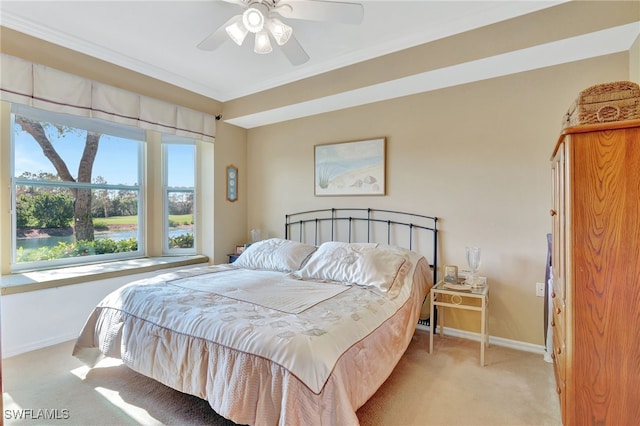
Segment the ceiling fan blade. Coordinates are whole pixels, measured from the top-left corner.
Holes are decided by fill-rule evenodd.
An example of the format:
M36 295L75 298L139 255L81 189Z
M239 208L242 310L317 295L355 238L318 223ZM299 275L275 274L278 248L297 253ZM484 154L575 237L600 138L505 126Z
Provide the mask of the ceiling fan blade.
M226 27L238 21L241 21L243 15L236 15L227 21L219 27L216 31L211 34L197 45L198 48L202 50L214 50L218 48L221 44L230 39L226 31Z
M294 19L321 21L330 21L356 25L361 23L364 15L364 8L360 3L337 2L318 0L284 0L279 2L277 7L272 10L285 18Z
M293 34L286 44L282 45L281 49L285 55L292 65L300 65L307 62L310 58L304 49L300 44Z

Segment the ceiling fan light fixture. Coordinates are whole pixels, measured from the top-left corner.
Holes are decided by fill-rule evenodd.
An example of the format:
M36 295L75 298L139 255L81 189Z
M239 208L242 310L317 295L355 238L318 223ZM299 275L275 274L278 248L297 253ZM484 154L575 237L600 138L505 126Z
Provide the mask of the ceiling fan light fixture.
M310 57L297 39L297 32L294 36L292 27L282 22L283 20L335 21L342 24L359 24L363 21L364 8L362 4L349 1L330 0L221 0L227 3L235 5L243 9L219 26L196 46L200 49L211 51L217 49L224 43L228 35L237 45L242 46L249 32L254 34L254 52L261 54L273 52L272 44L274 40L286 58L293 65L300 65L309 61Z
M265 17L268 12L268 7L260 3L256 3L251 6L245 10L242 16L242 21L247 30L253 33L257 33L261 31L264 27L265 23Z
M267 32L263 30L255 34L254 52L260 54L266 54L271 53L273 49Z
M272 18L267 21L267 27L276 41L278 45L282 46L283 45L288 42L291 37L293 32L291 27L285 24L277 18Z
M247 28L240 22L235 22L225 28L227 34L234 42L240 46L242 45L245 39L248 34Z

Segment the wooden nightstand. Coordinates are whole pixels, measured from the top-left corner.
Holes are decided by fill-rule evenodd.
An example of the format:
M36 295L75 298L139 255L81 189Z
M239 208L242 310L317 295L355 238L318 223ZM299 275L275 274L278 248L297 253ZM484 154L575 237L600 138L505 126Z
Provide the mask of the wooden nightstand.
M480 364L485 365L484 359L485 347L489 347L488 320L489 287L487 283L482 287L464 291L452 290L444 288L445 283L441 280L431 289L430 296L430 318L434 318L434 310L439 306L451 308L476 311L480 312L480 319L481 323L480 328L480 341L481 345ZM433 352L433 336L436 324L430 324L430 334L429 353ZM443 324L444 314L444 309L438 309L437 319ZM474 299L480 299L480 306L475 306L468 303ZM443 325L440 328L440 335L443 336ZM448 294L448 297L443 297Z

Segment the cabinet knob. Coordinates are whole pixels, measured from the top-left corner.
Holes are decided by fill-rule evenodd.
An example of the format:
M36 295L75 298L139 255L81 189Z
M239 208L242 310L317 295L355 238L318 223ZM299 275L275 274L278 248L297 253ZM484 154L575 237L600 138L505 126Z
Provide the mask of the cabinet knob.
M551 216L555 216L557 214L556 210L552 209L551 208L550 213Z
M556 326L556 324L554 320L551 321L551 326L554 327Z
M560 307L556 307L555 311L558 316L561 312L561 308Z
M562 350L559 346L556 350L556 352L559 356L562 352Z
M551 357L554 361L556 358L555 354L553 351L551 354Z
M556 295L555 291L552 291L551 294L551 298L555 298L556 296Z
M559 386L556 388L556 392L559 394L561 394L561 388Z

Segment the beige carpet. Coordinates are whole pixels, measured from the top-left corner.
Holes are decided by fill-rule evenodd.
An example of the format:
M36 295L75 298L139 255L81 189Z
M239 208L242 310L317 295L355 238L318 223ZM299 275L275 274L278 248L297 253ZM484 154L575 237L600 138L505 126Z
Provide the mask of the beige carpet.
M428 355L428 333L417 331L412 343L393 373L380 389L357 413L362 426L397 425L561 425L558 403L555 393L552 366L542 360L542 356L494 346L486 350L487 366L479 367L479 343L450 337L436 338L434 354ZM73 341L3 360L5 424L43 425L234 425L213 412L206 401L175 391L132 371L113 360L105 360L91 371L70 355ZM26 409L37 415L37 410L57 410L58 420L15 419L15 415L24 414Z

